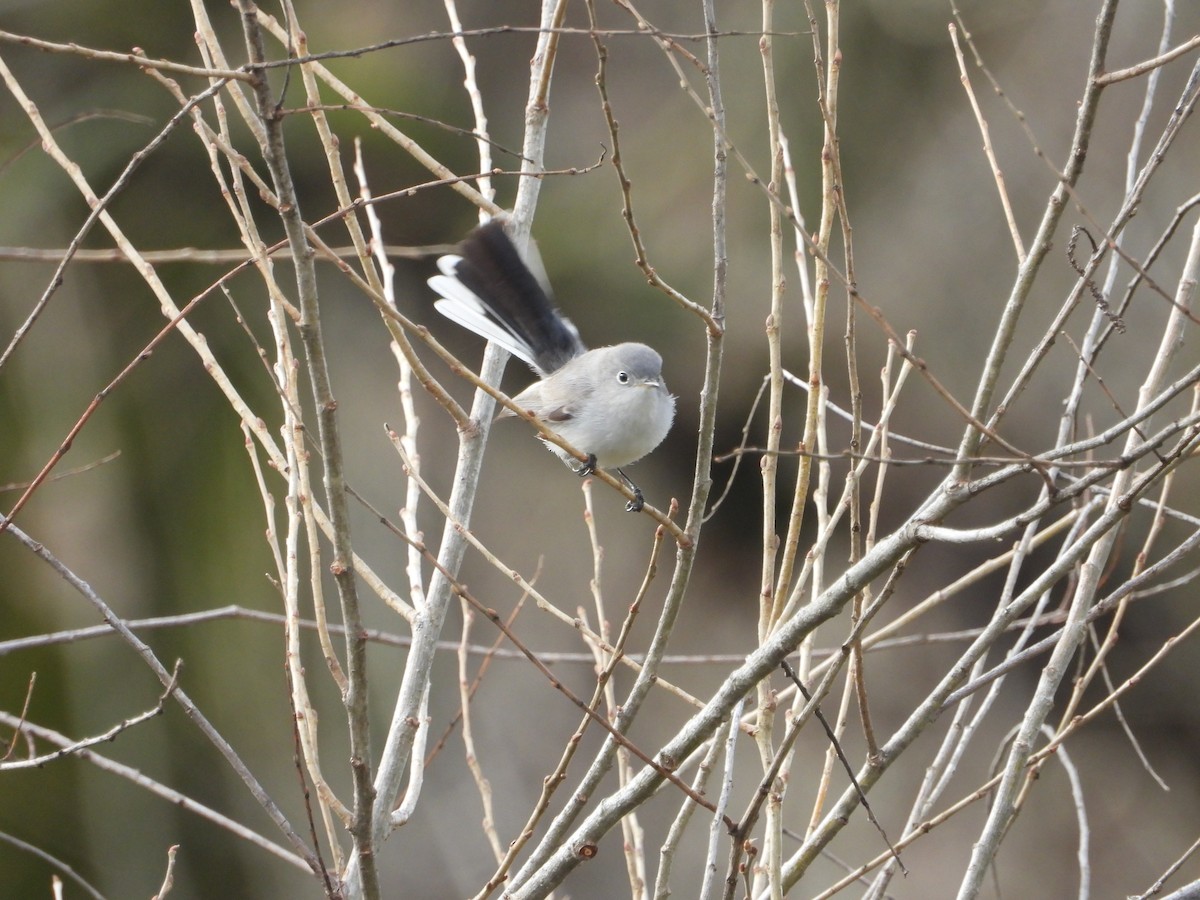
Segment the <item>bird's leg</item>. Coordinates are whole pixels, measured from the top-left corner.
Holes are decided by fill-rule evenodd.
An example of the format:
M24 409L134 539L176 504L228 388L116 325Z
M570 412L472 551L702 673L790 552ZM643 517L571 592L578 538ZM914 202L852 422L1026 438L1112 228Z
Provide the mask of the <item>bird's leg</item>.
M631 512L640 512L644 506L644 499L641 489L618 467L616 471L624 482L632 491L634 495L634 499L627 502L626 507L626 511Z
M634 512L640 512L644 506L644 497L640 488L618 467L615 471L634 494L634 499L627 502L625 511ZM588 454L588 458L585 464L573 470L580 478L592 475L597 469L597 461L594 454Z

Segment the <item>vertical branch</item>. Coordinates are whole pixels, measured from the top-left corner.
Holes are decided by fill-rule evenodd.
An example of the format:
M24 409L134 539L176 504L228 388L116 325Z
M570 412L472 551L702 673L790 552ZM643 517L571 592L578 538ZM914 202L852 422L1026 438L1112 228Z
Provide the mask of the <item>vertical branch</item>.
M783 271L782 218L778 202L767 202L771 260L770 309L766 323L769 370L768 412L766 448L760 463L762 483L762 583L758 627L759 642L769 634L777 611L773 586L779 539L776 529L776 518L778 453L782 428L782 405L783 383L781 353L781 334L786 281ZM773 50L774 0L762 0L762 35L758 41L762 61L771 174L766 188L770 195L782 194L783 178L783 155L780 140L779 108L776 93ZM769 740L769 726L765 731Z
M463 28L458 12L456 0L443 0L452 29L457 33L452 39L452 43L461 60L464 71L464 80L463 85L470 99L477 137L476 144L480 163L479 172L483 173L477 182L480 193L489 199L494 199L494 190L489 173L493 166L491 145L487 139L488 123L476 77L475 58L468 49L465 40L461 35Z
M692 498L689 506L686 532L694 541L698 540L712 483L711 472L718 397L718 388L723 359L728 267L727 228L728 151L725 138L726 128L726 113L722 91L716 17L712 0L703 0L707 58L705 70L709 115L714 126L712 218L713 248L713 294L710 308L711 323L706 330L707 347L704 380L700 397L700 426Z
M418 729L418 717L425 701L436 646L452 596L452 580L459 569L468 543L464 531L470 521L494 406L493 398L483 390L476 390L470 414L471 428L461 431L454 478L437 557L439 562L430 581L426 605L414 623L414 644L406 660L404 674L397 697L376 780L379 802L376 809L374 829L376 844L382 841L396 824L390 814L398 794L404 767L410 764ZM538 46L531 68L531 90L527 116L522 165L524 171L538 171L542 166L548 110L546 99L557 41L552 29L565 13L565 0L544 0ZM519 233L527 237L540 179L524 178L519 187L514 223ZM480 371L481 381L495 386L500 381L508 355L496 345L489 342ZM353 887L358 885L360 876L356 860L352 860L347 877ZM491 199L473 192L482 210L498 211Z
M821 46L820 31L809 0L804 1L813 33L814 59L818 83L818 103L824 123L824 134L821 154L822 172L822 208L816 236L813 240L815 289L812 319L809 324L809 391L801 450L810 449L815 445L818 406L822 398L824 329L830 282L829 252L832 229L838 206L837 195L840 191L835 166L837 92L841 60L839 47L838 6L836 0L827 1L826 41L830 62L827 70ZM811 475L811 458L802 452L775 591L776 604L781 604L788 594L796 559ZM794 605L795 597L787 597L787 604Z
M471 708L471 681L469 677L469 637L474 616L473 609L465 598L460 598L463 622L458 652L458 678L462 733L466 763L480 797L483 812L482 829L494 857L498 863L504 859L504 850L496 829L491 785L482 768L473 731L473 716Z
M1134 195L1139 179L1139 161L1146 129L1154 106L1160 77L1162 70L1157 67L1148 72L1141 111L1135 123L1126 160L1126 195ZM1174 0L1164 0L1163 23L1157 51L1160 57L1169 49L1176 13ZM1119 255L1114 253L1109 257L1109 264L1103 287L1104 296L1110 296L1119 270ZM1123 246L1124 232L1116 237L1118 246Z
M414 369L400 342L393 340L391 347L399 371L398 390L404 422L404 433L398 437L405 454L406 463L411 472L406 478L405 500L400 515L407 534L414 537L419 535L417 512L421 493L417 478L420 472L420 455L417 439L420 423L413 400L412 385ZM370 247L381 278L383 296L392 307L396 305L394 285L394 267L388 257L384 239L382 224L374 204L368 203L364 208L371 236ZM422 609L425 604L425 591L421 568L421 552L415 544L408 543L406 572L413 609ZM355 172L359 185L359 194L365 200L370 200L372 195L362 155L361 141L355 140Z
M653 893L654 900L668 900L672 894L671 879L677 852L692 816L698 806L689 798L684 798L660 849L660 860ZM728 756L732 756L732 749L736 744L737 724L741 717L741 706L737 705L728 722L714 735L697 767L696 775L690 785L693 793L702 795L707 793L706 788L713 771L717 757L724 744ZM719 833L711 840L705 863L705 879L710 878L709 872L715 874L717 856L720 845ZM731 765L725 768L729 777L722 783L722 791L732 784ZM711 831L716 832L720 817L714 817L714 824Z
M821 214L814 242L814 274L815 290L812 319L809 324L809 389L802 445L802 449L811 449L820 433L821 411L825 397L823 370L823 344L830 283L829 256L833 225L839 209L841 190L837 143L837 102L841 60L839 28L839 4L834 0L826 3L826 30L825 53L822 52L820 32L809 0L804 1L813 29L814 62L818 81L818 106L822 116L824 132L821 154L822 188ZM798 547L811 474L811 461L807 454L802 454L790 512L785 549L776 585L777 603L787 596L787 607L794 607L800 599L796 594L804 582L798 582L788 597ZM828 760L818 797L823 795L832 770ZM820 477L822 494L827 490L828 468L823 466ZM823 563L819 552L813 561L814 567L820 568ZM819 589L819 583L814 578L813 593ZM830 535L832 530L827 527L821 530Z
M300 319L299 330L306 352L310 381L318 417L318 434L322 455L326 496L333 528L331 570L338 589L343 622L347 630L347 685L342 699L347 711L354 799L350 830L361 867L363 896L376 899L380 894L373 847L372 825L375 791L371 778L371 756L368 713L366 639L359 608L355 577L351 563L352 549L340 433L321 329L315 269L286 155L282 131L282 120L263 69L257 69L252 86L266 138L261 148L280 202L279 210L295 265ZM261 64L266 61L263 38L254 7L248 0L238 0L250 61Z
M873 435L873 441L878 446L879 466L876 477L874 493L869 512L865 547L869 552L876 540L879 515L883 507L882 500L883 490L889 469L890 450L888 441L890 412L911 368L906 359L893 388L892 375L898 348L889 345L885 363L880 374L883 409ZM854 681L857 701L869 758L878 757L878 746L870 715L864 665L863 642L859 637L851 644L850 678ZM864 605L870 606L873 591L868 585L855 601L853 626L862 615ZM911 353L915 335L911 331L908 336L907 350Z
M768 389L766 447L760 462L762 490L761 567L757 632L760 645L770 635L781 607L775 591L775 575L779 542L777 529L778 475L779 448L783 424L782 406L784 386L781 341L785 288L782 216L780 204L773 201L784 192L784 164L773 50L775 0L762 0L759 48L762 63L770 174L766 188L769 196L766 206L771 261L770 282L770 310L765 324L768 358ZM782 900L779 875L782 864L782 783L767 794L765 830L762 845L763 868L755 876L756 887L764 880L773 900ZM753 732L760 765L764 772L771 772L775 758L774 739L778 700L769 679L757 684L756 720Z
M521 172L540 173L544 168L545 146L549 115L548 99L551 79L559 42L559 32L566 14L567 0L542 0L541 13L541 30L531 63L530 86L525 115L525 130L523 139ZM527 240L542 181L539 177L520 178L513 214L514 225L519 236Z
M768 353L768 400L766 448L760 462L762 486L761 582L757 631L759 644L765 641L772 629L779 611L778 600L773 589L779 540L776 525L778 454L783 423L782 411L783 387L781 337L785 288L782 217L779 202L768 202L766 206L771 259L770 308L765 327ZM773 46L775 0L762 0L762 34L758 42L762 63L770 161L769 200L783 192L783 154L780 139L779 107L776 92ZM765 832L763 840L764 870L757 881L765 878L773 900L782 900L778 877L782 861L782 788L768 792ZM757 685L755 742L763 772L770 772L775 753L773 746L777 699L769 679Z
M592 480L587 478L582 485L585 507L584 515L592 551L593 577L590 585L597 619L595 629L602 641L585 641L594 658L594 668L598 675L598 687L602 685L602 691L597 691L596 699L603 697L609 719L615 719L619 711L612 675L624 649L630 626L639 609L655 567L654 559L642 589L635 600L621 633L614 645L604 600L602 581L604 553L597 531L593 505ZM635 812L621 819L624 855L630 886L630 896L636 900L644 900L646 884L644 831ZM615 756L619 785L627 784L631 776L630 754L625 747L619 747ZM579 618L586 622L586 613L580 607ZM605 650L606 645L614 648L611 653Z

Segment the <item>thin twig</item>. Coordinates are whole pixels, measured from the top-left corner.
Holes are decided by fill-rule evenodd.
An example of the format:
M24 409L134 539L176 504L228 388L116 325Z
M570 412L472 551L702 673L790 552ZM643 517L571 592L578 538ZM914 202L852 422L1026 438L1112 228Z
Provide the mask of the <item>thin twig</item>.
M635 263L645 276L648 283L662 292L682 308L700 317L709 330L723 331L723 324L716 321L703 306L689 299L665 281L651 264L633 211L633 186L623 164L619 134L619 126L608 94L607 81L607 49L600 37L600 32L593 30L592 38L597 58L598 68L595 80L613 148L612 163L621 188L623 205L622 214L635 250ZM588 0L587 6L592 29L596 26L594 0ZM632 12L640 24L644 22L627 0L618 0L619 4Z
M1164 65L1188 53L1200 45L1200 35L1196 35L1172 49L1155 57L1137 64L1133 66L1096 76L1094 80L1099 86L1105 86L1120 81L1138 77Z
M954 23L949 23L949 30L959 68L961 82L967 95L981 133L985 155L989 161L1016 253L1018 265L1024 264L1026 253L1008 194L1003 173L991 142L989 128L973 91L958 37L958 30Z
M168 860L163 880L157 893L153 895L152 900L161 900L167 895L174 885L174 872L176 857L179 845L170 845L167 850Z
M85 47L75 43L61 44L0 30L0 42L22 45L45 52L79 55L85 58L111 62L119 62L172 73L225 81L232 80L250 83L253 75L244 71L198 67L161 59L155 59L145 56L139 47L128 53L116 52Z
M42 263L59 262L69 254L73 262L99 264L112 263L131 264L131 260L118 249L66 249L23 247L0 247L0 261ZM172 263L187 263L224 265L244 263L249 259L246 249L206 249L189 247L158 250L142 250L141 257L151 264ZM456 244L431 244L422 246L388 245L381 247L383 253L390 257L405 259L423 259L454 252ZM269 258L283 262L291 262L290 252L283 241L268 251ZM340 258L356 256L358 251L353 246L331 247L333 253ZM405 192L398 191L388 196L397 197Z
M77 872L65 861L42 849L5 832L0 831L0 842L6 843L12 847L36 857L53 867L57 871L64 875L95 900L106 900L105 896Z
M164 705L169 696L176 688L183 661L177 660L173 669L170 682L153 706L139 714L123 720L100 734L87 738L77 740L51 753L9 761L0 761L0 771L30 768L42 768L51 763L66 756L75 755L88 748L99 744L113 741L123 732L162 714ZM13 737L13 743L5 757L10 756L23 727L19 723ZM22 710L21 723L24 723L26 710Z
M902 871L907 875L907 870L904 866L897 850L892 844L882 826L877 820L844 752L831 727L818 706L814 706L814 714L821 723L852 785L859 796L860 801L870 821L876 828L885 843L889 848ZM786 660L781 663L784 672L790 678L807 701L813 700L791 666Z

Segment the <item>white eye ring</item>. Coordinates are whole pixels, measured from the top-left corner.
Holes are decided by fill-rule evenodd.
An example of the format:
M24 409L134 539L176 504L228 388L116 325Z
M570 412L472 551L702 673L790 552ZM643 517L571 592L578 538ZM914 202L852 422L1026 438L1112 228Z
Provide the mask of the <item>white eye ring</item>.
M624 384L628 384L630 380L630 377L627 372L623 371L618 371L617 375L617 379L619 383Z

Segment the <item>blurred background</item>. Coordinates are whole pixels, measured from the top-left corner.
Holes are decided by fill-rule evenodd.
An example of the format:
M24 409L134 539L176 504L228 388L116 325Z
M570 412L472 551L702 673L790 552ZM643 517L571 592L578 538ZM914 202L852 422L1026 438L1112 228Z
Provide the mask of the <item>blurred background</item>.
M933 0L844 4L839 131L859 290L902 333L917 330L917 352L967 405L1015 271L1015 256L948 37L949 5ZM262 503L238 422L186 343L174 333L102 403L56 470L17 520L130 620L235 606L279 613ZM63 859L110 897L148 896L158 888L169 844L181 844L173 898L321 896L310 876L78 759L0 776L0 828ZM654 506L689 497L706 345L701 324L648 286L634 262L616 174L609 165L545 180L533 229L559 302L591 346L637 339L659 348L680 412L668 442L630 472ZM1143 891L1196 837L1200 798L1195 644L1184 643L1133 692L1123 712L1170 791L1157 787L1110 714L1069 745L1091 807L1092 884L1100 897ZM96 396L165 324L154 296L125 263L78 262L0 374L0 489L32 479ZM712 300L711 129L656 45L644 36L607 36L608 82L638 222L652 265L675 288L702 305ZM296 823L303 820L279 625L228 619L143 634L163 661L184 660L183 685ZM474 533L568 612L591 607L591 554L579 483L519 423L504 422L492 435L474 515ZM135 67L1 43L0 55L99 194L179 109L169 93ZM1062 167L1084 83L1097 2L961 2L962 14L987 63L1051 162ZM383 427L402 423L389 337L371 303L323 264L322 314L352 487L393 519L403 499L402 469ZM50 158L10 92L0 91L0 344L6 345L47 287L55 266L10 248L63 249L88 215L78 192ZM81 738L152 706L161 687L122 642L103 638L0 654L0 709L17 713L37 672L28 719ZM755 647L762 527L757 457L748 458L707 530L673 654L745 654ZM496 661L473 706L505 840L516 833L579 714L526 664ZM425 805L382 851L392 896L446 897L473 894L494 868L477 823L482 814L456 732L428 770ZM751 446L765 444L764 411L750 412L766 370L764 327L770 300L770 261L763 193L731 162L728 326L716 450L734 450L749 419ZM430 40L328 62L329 67L457 173L479 169L474 141L409 115L473 128L460 62L447 40ZM184 125L142 163L110 211L140 249L238 249L238 239L194 133ZM0 29L17 34L200 64L186 5L0 1ZM175 705L100 750L274 838L271 822ZM379 205L388 244L430 250L397 257L399 304L463 359L477 364L482 343L432 312L433 257L476 224L476 210L442 187ZM996 883L1008 896L1057 897L1076 891L1076 829L1062 769L1051 764L1001 854ZM790 139L802 210L812 228L819 210L821 137L809 27L802 4L778 4L775 49L782 124ZM269 347L262 284L250 273L230 283L230 300L216 293L189 316L247 400L278 430L278 403L253 339ZM613 149L595 88L596 53L588 36L565 36L552 87L547 166L585 169ZM99 623L93 609L9 536L0 536L0 641ZM761 176L769 172L756 4L718 4L720 42L729 136ZM297 3L298 16L315 53L448 29L441 3ZM534 34L495 33L469 39L494 140L519 150ZM1078 198L1105 225L1123 197L1125 157L1145 82L1117 83L1104 96ZM1025 240L1030 241L1056 177L975 66L970 67ZM599 483L594 496L609 616L618 623L648 565L652 526ZM910 876L891 885L896 897L943 897L956 888L986 809L980 804L905 853ZM962 648L956 644L894 651L873 658L877 730L888 735ZM1198 613L1195 592L1176 590L1128 619L1111 663L1115 680L1125 677ZM1127 237L1142 254L1198 183L1195 123L1168 157ZM1021 447L1048 447L1058 426L1056 385L1076 367L1074 349L1061 340L1004 427ZM331 112L346 160L358 138L375 195L428 181L428 174L354 112ZM286 126L289 158L308 222L337 209L312 122L298 114ZM1062 250L1082 214L1071 211L1040 277L1018 339L1023 349L1037 341L1075 280ZM960 419L915 377L894 419L895 430L953 447ZM996 548L929 548L895 600L896 615ZM1108 56L1114 69L1155 55L1162 5L1124 3ZM423 471L448 496L456 436L442 409L418 392ZM308 659L329 773L344 791L345 730L336 695L314 651ZM403 595L403 547L366 509L353 507L355 548ZM52 866L0 842L0 897L47 897ZM572 897L624 896L619 835L567 883ZM404 661L403 647L377 645L371 655L372 703L382 738ZM914 468L891 480L881 529L900 523L942 477L942 470ZM892 771L871 797L877 817L898 832L924 757ZM465 28L537 24L537 4L507 0L459 0ZM858 334L866 416L874 422L886 339L860 313ZM1131 312L1120 360L1152 355L1166 307L1145 297ZM486 604L506 613L519 598L512 582L469 553L461 577ZM826 348L832 401L847 407L843 292L835 289ZM163 263L158 272L180 305L222 276L229 264ZM927 629L965 629L987 620L1000 578L941 610ZM785 365L804 376L808 341L793 266L783 325ZM536 650L582 650L575 634L528 609L517 622L525 642ZM654 747L690 713L676 700L656 698L632 737ZM997 747L1026 703L1036 671L1015 674L983 747ZM1164 68L1147 147L1156 138L1196 56ZM431 699L432 733L440 735L458 707L455 657L445 654L442 686ZM699 2L643 9L663 30L702 33ZM706 697L729 668L721 664L667 669L696 696ZM803 740L791 788L803 797L807 768L815 782L826 742L814 731ZM1030 481L955 524L998 519L1027 502L1039 486ZM664 553L632 646L644 647L668 579L670 553ZM1105 369L1107 388L1129 409L1145 366ZM880 852L877 834L857 822L839 845L855 861ZM230 53L243 50L236 10L214 2L209 8ZM783 445L799 440L805 400L797 389L785 408ZM403 623L380 603L367 600L368 626L403 636ZM984 752L962 766L960 796L986 778L991 761ZM810 896L842 873L827 860L793 894ZM1200 6L1178 6L1177 40L1200 31ZM557 675L581 691L594 681L590 665L561 665ZM644 825L659 836L675 811L673 802L647 808ZM427 353L427 363L465 405L471 390ZM1184 241L1158 263L1161 285L1179 277ZM1125 569L1148 525L1143 515L1122 544ZM617 6L601 3L602 26L630 29ZM262 204L259 223L267 239L283 236L277 218ZM1097 390L1084 407L1107 422L1112 404ZM1199 487L1185 468L1175 489L1181 504ZM512 205L516 180L497 177L499 204ZM715 498L734 472L728 461L714 466ZM504 386L519 391L531 376L513 363ZM421 519L432 542L441 522L426 504ZM831 424L831 452L847 446L844 425ZM1077 339L1090 313L1086 303L1067 327ZM588 26L582 3L571 6L567 25ZM334 246L349 243L336 223L321 232ZM84 247L113 247L97 226ZM476 622L474 640L491 643L492 627ZM515 156L496 151L497 167L518 169ZM10 509L20 491L3 489L0 508ZM241 149L265 172L246 135ZM285 100L304 103L295 78ZM846 751L863 752L852 726ZM445 637L462 632L456 609ZM1193 861L1179 879L1200 877Z

